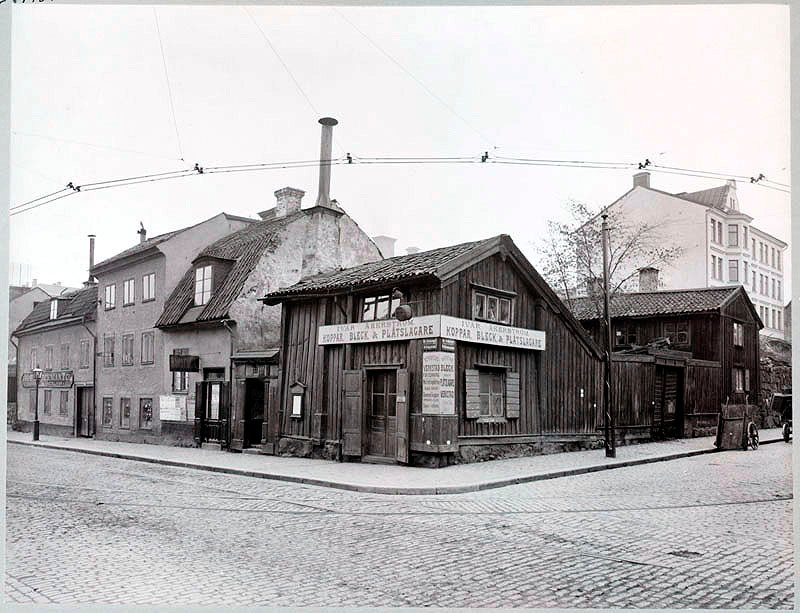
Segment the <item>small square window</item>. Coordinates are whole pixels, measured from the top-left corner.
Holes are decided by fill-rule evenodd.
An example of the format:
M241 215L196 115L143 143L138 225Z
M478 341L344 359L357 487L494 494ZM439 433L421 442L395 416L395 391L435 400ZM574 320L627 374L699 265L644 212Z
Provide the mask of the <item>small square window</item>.
M481 320L506 324L510 324L512 320L513 304L513 299L493 295L480 291L473 291L473 318Z

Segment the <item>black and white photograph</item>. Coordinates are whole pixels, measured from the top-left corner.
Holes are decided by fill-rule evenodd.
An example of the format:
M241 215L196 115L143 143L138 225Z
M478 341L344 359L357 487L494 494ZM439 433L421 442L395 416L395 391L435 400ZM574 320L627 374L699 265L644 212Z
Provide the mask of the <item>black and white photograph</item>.
M9 610L134 607L145 609L227 608L796 610L796 580L793 488L790 6L786 4L450 4L338 2L131 4L0 0L2 153L8 300L5 387L3 609Z

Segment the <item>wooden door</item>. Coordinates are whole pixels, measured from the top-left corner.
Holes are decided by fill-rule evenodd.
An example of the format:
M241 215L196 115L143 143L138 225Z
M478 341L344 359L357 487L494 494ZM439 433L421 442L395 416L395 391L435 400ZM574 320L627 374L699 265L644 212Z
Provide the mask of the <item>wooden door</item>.
M349 456L362 456L362 439L363 405L362 401L363 375L362 370L344 370L344 398L342 422L342 454Z
M244 405L245 417L244 446L249 447L260 445L262 438L262 429L264 420L265 390L266 384L259 379L252 378L246 379L245 390L245 401Z
M367 376L366 402L367 420L367 455L379 457L397 458L397 370L375 370L369 372Z
M396 418L396 461L403 463L408 463L409 455L409 391L410 387L409 382L409 373L407 369L399 369L397 373Z

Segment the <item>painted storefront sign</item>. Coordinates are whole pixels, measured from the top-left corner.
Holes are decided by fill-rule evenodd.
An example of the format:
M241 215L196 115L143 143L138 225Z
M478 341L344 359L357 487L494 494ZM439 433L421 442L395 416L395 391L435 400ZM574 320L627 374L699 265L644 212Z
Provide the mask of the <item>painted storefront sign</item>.
M455 415L455 354L448 352L424 352L423 357L422 385L423 389L422 400L422 413L436 415Z
M71 388L74 383L74 371L45 371L42 374L39 386L43 388ZM32 372L22 374L22 386L25 388L36 388L36 381Z
M396 320L388 320L324 326L319 327L318 345L326 345L396 341L440 337L444 339L506 347L535 350L545 350L546 346L544 331L520 328L442 315L428 315L401 322Z

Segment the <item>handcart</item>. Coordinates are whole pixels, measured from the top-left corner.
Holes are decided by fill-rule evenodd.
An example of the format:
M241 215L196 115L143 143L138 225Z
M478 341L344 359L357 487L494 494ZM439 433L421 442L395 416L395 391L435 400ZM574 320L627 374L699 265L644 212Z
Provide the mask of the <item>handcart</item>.
M779 414L781 423L782 433L784 441L789 442L792 434L792 396L790 391L785 391L781 393L773 393L771 401L771 410L775 413Z

